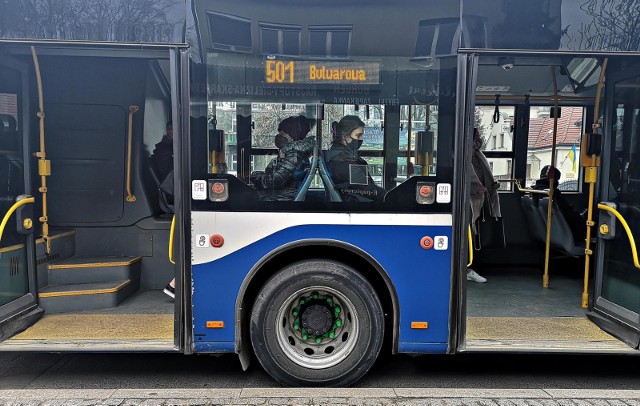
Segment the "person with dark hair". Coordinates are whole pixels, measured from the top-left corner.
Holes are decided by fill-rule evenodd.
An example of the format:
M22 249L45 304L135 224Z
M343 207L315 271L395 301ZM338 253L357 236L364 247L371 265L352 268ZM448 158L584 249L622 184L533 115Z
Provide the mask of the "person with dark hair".
M541 169L540 176L536 181L532 188L538 190L549 190L553 186L553 201L560 211L571 229L575 242L579 242L584 241L586 234L586 219L575 209L573 205L566 200L558 187L561 174L560 170L550 165L546 165ZM553 170L553 184L551 184L551 173ZM539 198L536 194L533 198Z
M278 133L275 138L275 144L278 149L278 156L271 161L263 171L256 171L251 174L250 180L259 192L262 200L293 200L299 185L310 167L309 158L316 143L316 138L312 136L306 137L311 129L311 121L305 115L287 117L278 125Z
M382 201L384 194L384 189L376 185L369 173L366 160L359 156L358 151L362 144L365 124L357 115L346 115L338 122L332 122L333 141L330 148L325 154L325 158L334 183L345 201L356 201L363 202Z
M168 175L173 169L173 132L172 123L170 120L166 125L166 133L160 142L156 144L152 155L151 160L159 180L163 182Z
M164 184L168 184L170 188L173 189L172 185L173 185L172 179L167 179L169 175L173 173L173 131L172 122L168 121L166 124L166 133L160 142L156 144L151 158L152 168L161 184L160 186L162 189ZM166 286L163 291L166 294L173 299L175 299L175 278L173 278ZM171 199L173 199L173 192L171 189L171 194L167 189Z

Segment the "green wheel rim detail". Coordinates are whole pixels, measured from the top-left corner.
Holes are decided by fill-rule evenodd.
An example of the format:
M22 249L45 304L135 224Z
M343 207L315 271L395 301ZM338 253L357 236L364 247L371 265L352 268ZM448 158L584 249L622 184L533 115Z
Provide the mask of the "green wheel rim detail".
M342 293L332 288L315 286L303 289L291 295L281 306L277 314L276 323L277 341L284 354L292 361L301 366L312 369L321 369L330 367L340 362L352 352L356 344L360 326L354 304ZM321 334L314 334L303 326L302 316L309 307L314 306L317 312L318 305L325 308L332 319L331 327Z

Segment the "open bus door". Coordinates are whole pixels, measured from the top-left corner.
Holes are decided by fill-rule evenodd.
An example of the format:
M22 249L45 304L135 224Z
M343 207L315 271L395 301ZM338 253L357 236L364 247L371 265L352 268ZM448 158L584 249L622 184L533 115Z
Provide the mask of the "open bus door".
M22 318L19 327L10 323L14 317L36 307L36 298L34 240L33 231L35 226L33 198L26 194L30 192L30 182L28 146L29 123L28 80L29 66L4 55L0 60L0 219L3 223L0 227L0 342L16 330L26 328L35 317Z
M636 63L617 72L613 68L607 78L607 92L605 117L605 140L600 178L601 182L601 200L607 203L600 204L598 209L599 219L592 232L598 240L595 274L595 292L591 319L603 329L634 348L638 348L640 340L640 267L635 246L640 239L640 95L640 64ZM611 136L606 136L607 129L611 130Z

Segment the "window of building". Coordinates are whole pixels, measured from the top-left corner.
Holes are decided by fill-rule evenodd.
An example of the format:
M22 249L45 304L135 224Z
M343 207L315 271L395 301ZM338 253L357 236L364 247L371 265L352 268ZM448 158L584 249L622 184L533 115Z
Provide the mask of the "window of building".
M207 15L212 46L214 49L227 51L248 53L252 51L251 24L251 20L240 17L216 12L207 12Z
M422 20L419 24L418 36L416 42L416 50L415 57L425 56L446 55L455 53L458 46L458 42L460 34L459 27L459 19L455 18L440 18L442 19Z
M340 58L345 58L349 56L350 52L350 46L352 26L309 26L309 55L316 56Z
M295 25L289 25L266 23L259 23L260 28L261 38L261 49L263 54L291 55L296 56L300 55L300 38L301 26Z

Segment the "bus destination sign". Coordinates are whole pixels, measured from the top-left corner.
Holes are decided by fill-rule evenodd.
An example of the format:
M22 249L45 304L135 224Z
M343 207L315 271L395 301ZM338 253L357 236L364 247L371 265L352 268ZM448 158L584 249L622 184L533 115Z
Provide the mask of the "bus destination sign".
M376 85L380 84L380 63L376 62L336 62L285 60L269 59L264 62L265 70L265 82L268 84L275 84L279 85L288 84L347 84Z

